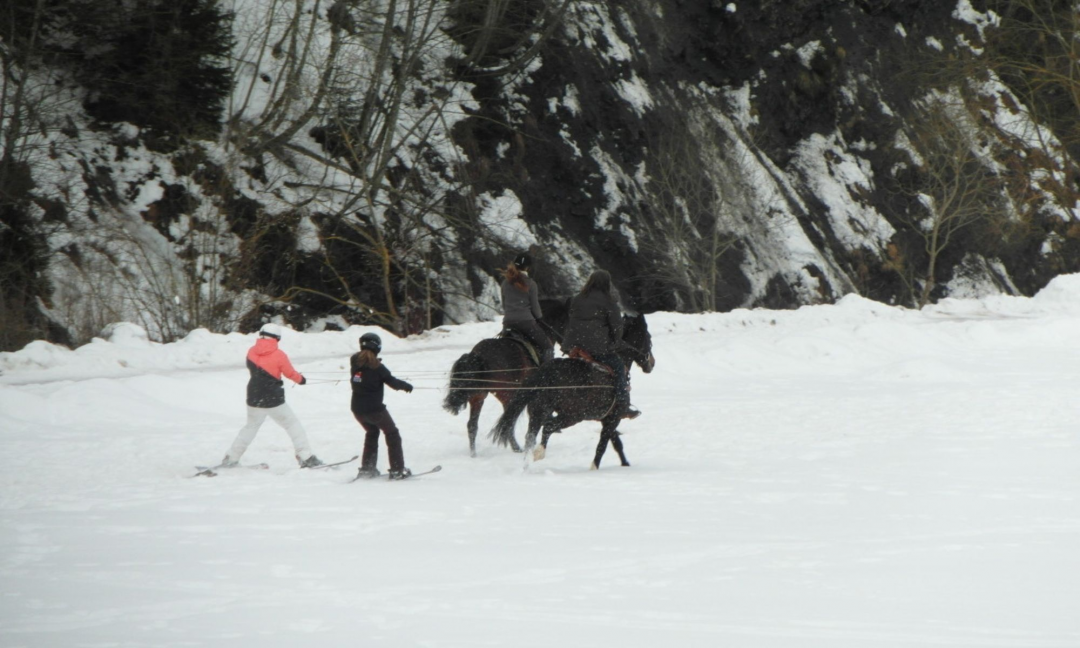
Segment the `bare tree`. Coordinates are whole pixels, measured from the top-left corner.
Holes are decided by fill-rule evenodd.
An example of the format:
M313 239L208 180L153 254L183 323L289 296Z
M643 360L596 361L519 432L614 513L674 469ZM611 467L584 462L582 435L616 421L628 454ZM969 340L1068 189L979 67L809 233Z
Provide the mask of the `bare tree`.
M959 233L975 224L1003 218L1004 185L985 152L975 120L963 102L935 94L922 107L920 117L908 121L907 135L914 164L904 182L902 193L906 198L904 211L897 215L921 240L924 263L921 270L914 267L902 250L895 248L890 251L887 267L900 272L912 289L915 303L920 308L929 303L940 276L939 263L944 253L954 244Z
M1031 128L1031 140L1037 141L1047 156L1047 164L1053 172L1043 180L1044 189L1065 209L1070 209L1080 197L1080 167L1075 162L1080 156L1080 2L1073 0L990 0L987 5L1000 16L1000 23L987 35L988 47L980 62L1005 81L1031 114L1033 122L1041 126Z
M664 120L661 126L648 131L647 157L644 170L647 181L645 188L647 213L637 225L640 234L639 245L648 255L660 259L651 272L660 283L675 289L685 309L691 312L718 310L722 283L721 260L736 244L740 238L724 224L732 215L733 174L725 173L726 164L716 157L731 147L725 146L725 134L718 128L680 120Z
M260 52L269 44L274 72L259 80L273 99L260 103L262 112L253 110L259 92L252 86L229 124L239 150L273 157L261 170L268 175L267 190L279 178L287 209L319 223L323 284L301 283L288 286L275 299L286 301L306 296L336 304L400 333L430 326L442 303L435 270L445 249L452 249L452 216L446 206L446 195L458 192L467 179L456 174L452 159L459 152L450 139L451 124L465 114L454 104L464 96L462 78L444 69L447 58L492 61L488 47L474 42L472 54L465 53L454 29L463 29L461 19L448 17L449 5L441 0L338 0L326 9L326 22L315 24L313 18L280 0L278 26L267 30L250 46L248 67L267 66ZM567 2L536 4L541 10L483 24L509 26L496 53L506 62L498 73L508 74L530 57L537 37L545 39L566 9ZM281 80L294 74L295 83Z
M264 8L249 4L234 4L239 28L247 37L237 46L233 76L242 87L229 106L224 141L240 148L245 154L257 158L265 153L281 155L283 146L309 125L320 109L336 70L335 63L341 46L340 29L330 29L328 43L321 38L323 1L317 0L311 5L303 0L274 0Z
M547 0L537 3L522 2L518 0L454 0L447 13L450 19L449 31L466 48L461 63L469 76L503 76L515 74L523 69L532 61L560 24L571 4L571 0Z
M224 208L213 193L201 193L192 183L170 186L174 213L166 214L161 202L150 204L144 213L137 213L124 205L110 201L97 205L95 219L72 213L66 228L68 243L59 249L52 262L57 271L51 309L70 332L73 342L80 343L99 333L106 324L127 320L142 325L152 340L166 342L180 338L198 327L221 332L234 329L243 314L251 305L246 292L228 284L239 254L239 242L231 230Z
M404 333L409 327L399 299L412 275L407 269L413 265L424 266L422 251L432 245L436 230L442 225L438 218L430 219L442 196L428 188L447 183L448 178L424 177L424 157L433 153L440 144L434 140L447 137L444 118L452 92L439 88L439 80L422 78L434 52L446 45L440 4L428 0L392 0L384 4L380 14L365 13L348 22L353 31L342 33L341 67L334 75L327 108L320 113L321 125L316 131L331 159L295 144L290 150L325 162L336 170L328 188L340 195L332 215L338 226L350 234L332 236L330 242L356 247L363 257L370 259L380 286L378 307L355 298L348 272L341 271L338 262L328 254L326 261L347 301L392 330Z

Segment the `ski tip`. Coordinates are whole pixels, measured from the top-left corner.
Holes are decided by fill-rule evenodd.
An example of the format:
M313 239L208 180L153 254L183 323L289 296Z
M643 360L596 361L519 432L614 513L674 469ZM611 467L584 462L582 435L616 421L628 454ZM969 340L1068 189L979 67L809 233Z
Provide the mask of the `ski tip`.
M344 460L327 463L309 467L309 469L323 469L336 468L354 461L360 458L360 455L355 455L350 458ZM303 465L300 469L304 469Z
M442 470L442 465L436 465L436 466L428 470L410 475L410 477L418 477L431 474L436 473Z
M218 476L220 470L230 470L237 467L261 470L266 470L270 468L269 463L259 463L255 464L248 464L237 466L193 466L197 472L191 477L205 476L210 477Z

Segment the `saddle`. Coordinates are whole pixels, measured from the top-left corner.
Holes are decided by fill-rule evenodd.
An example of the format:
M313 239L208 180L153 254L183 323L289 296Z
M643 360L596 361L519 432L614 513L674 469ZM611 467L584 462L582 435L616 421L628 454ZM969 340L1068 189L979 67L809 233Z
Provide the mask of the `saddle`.
M567 355L572 359L582 360L590 364L592 368L606 373L613 376L615 375L615 370L608 365L601 363L593 358L591 354L579 347L573 347ZM634 419L641 415L641 412L628 404L627 409L623 415L623 418L630 419Z
M588 363L594 368L610 375L616 374L613 368L596 360L589 352L579 347L573 347L568 354L568 358L582 360Z
M529 339L521 333L513 329L503 328L497 336L499 338L511 340L521 345L526 353L527 357L538 367L541 363L540 353L530 339Z

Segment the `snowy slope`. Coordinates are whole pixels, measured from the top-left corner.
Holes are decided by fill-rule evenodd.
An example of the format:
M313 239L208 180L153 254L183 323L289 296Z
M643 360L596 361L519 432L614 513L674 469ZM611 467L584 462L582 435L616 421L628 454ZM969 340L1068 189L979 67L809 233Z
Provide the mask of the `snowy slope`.
M218 461L244 420L244 354L254 337L196 332L172 345L151 344L132 325L74 351L39 343L0 358L0 644L6 647L141 646L701 646L854 648L912 646L1062 648L1080 645L1079 440L1075 388L1080 356L1080 274L1058 278L1035 298L952 299L917 313L849 296L836 305L701 315L651 314L657 370L632 375L634 401L645 415L622 426L631 468L622 468L610 452L599 472L587 471L599 424L583 423L552 439L546 460L524 467L522 456L482 442L478 458L468 457L464 420L440 409L448 366L477 341L496 332L493 322L443 328L402 340L385 336L384 361L418 388L411 394L388 392L387 402L403 433L407 463L416 471L441 463L442 473L407 482L348 482L355 470L298 471L286 435L268 421L243 461L270 463L269 471L231 471L213 479L189 479L194 465ZM358 454L362 435L349 413L344 367L362 328L342 332L287 333L281 344L311 383L286 392L323 460ZM492 400L480 426L487 431L501 409Z

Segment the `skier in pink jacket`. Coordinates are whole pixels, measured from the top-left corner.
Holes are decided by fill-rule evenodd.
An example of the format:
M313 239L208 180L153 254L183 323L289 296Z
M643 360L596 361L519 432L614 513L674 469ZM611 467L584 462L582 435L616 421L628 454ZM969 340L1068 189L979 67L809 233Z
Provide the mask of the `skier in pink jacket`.
M300 385L306 384L306 379L294 369L287 355L277 347L282 335L282 328L274 324L266 324L261 328L258 339L247 355L247 364L250 374L247 390L247 423L239 432L222 462L223 467L236 466L268 416L286 430L294 446L296 459L302 468L324 465L312 452L303 427L285 401L282 375Z

